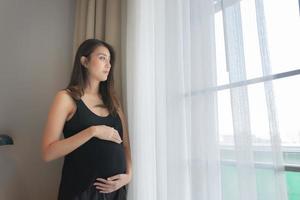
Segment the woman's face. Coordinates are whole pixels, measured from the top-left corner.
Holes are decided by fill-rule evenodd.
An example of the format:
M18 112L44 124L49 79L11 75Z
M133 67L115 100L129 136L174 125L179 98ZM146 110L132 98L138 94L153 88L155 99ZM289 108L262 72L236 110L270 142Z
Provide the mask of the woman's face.
M90 78L96 79L98 81L106 81L111 68L110 61L110 53L108 49L104 46L100 46L96 48L90 56L90 60L85 59L85 65L87 68L88 69Z

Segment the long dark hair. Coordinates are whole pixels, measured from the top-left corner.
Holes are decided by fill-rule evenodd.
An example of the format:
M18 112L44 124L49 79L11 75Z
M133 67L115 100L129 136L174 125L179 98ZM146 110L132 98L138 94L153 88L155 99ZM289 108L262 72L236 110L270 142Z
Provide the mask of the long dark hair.
M99 87L98 93L102 96L103 105L100 104L96 106L103 107L107 107L111 115L117 115L117 110L120 106L119 100L114 88L114 80L113 75L115 60L115 51L111 45L101 40L97 39L88 39L81 43L81 44L78 48L75 57L73 66L73 70L71 76L70 81L68 85L65 89L70 94L73 99L79 100L84 93L84 89L87 84L88 78L88 72L86 68L81 64L80 60L81 56L86 56L89 61L91 53L98 47L102 46L106 47L110 53L110 60L111 68L106 81L101 81Z

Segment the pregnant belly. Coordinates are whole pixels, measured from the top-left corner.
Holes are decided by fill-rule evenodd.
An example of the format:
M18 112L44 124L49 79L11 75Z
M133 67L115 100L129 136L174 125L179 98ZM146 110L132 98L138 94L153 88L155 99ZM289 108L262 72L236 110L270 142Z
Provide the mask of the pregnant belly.
M126 160L124 148L123 143L120 144L113 142L105 140L101 140L97 138L93 138L87 142L74 151L70 154L71 158L75 161L73 164L78 166L76 168L81 171L79 173L87 174L96 178L106 178L118 174L126 172Z
M97 177L101 177L105 178L118 174L127 172L126 171L126 161L124 148L123 143L119 144L114 142L103 140L96 139L94 144L97 150L96 151L94 155L95 156L91 156L91 163L94 163L96 168L95 169L95 173Z

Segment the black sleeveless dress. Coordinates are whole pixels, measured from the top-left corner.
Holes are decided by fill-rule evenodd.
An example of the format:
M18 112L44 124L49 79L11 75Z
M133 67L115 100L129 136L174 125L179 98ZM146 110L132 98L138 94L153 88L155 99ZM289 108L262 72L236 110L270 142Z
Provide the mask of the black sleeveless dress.
M126 200L127 192L127 184L117 190L110 193L100 193L93 184L97 178L107 178L114 175L126 172L126 164L125 153L123 145L123 142L119 144L111 141L103 140L94 137L64 157L64 160L58 195L58 200ZM90 110L82 100L75 100L77 107L76 111L70 120L65 123L63 130L64 137L67 138L93 125L105 125L113 127L119 132L121 138L123 139L123 131L120 117L109 114L108 116L99 116Z

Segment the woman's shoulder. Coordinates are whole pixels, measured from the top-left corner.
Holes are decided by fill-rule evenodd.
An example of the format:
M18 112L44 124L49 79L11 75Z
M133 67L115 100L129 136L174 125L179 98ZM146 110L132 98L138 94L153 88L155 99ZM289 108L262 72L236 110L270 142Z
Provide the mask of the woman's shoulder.
M62 89L58 91L57 92L55 96L56 97L63 100L64 101L77 100L73 98L69 90L67 89Z
M55 95L55 101L59 104L65 107L66 108L73 110L76 105L78 100L74 99L70 93L67 89L63 89L58 91L57 92Z

